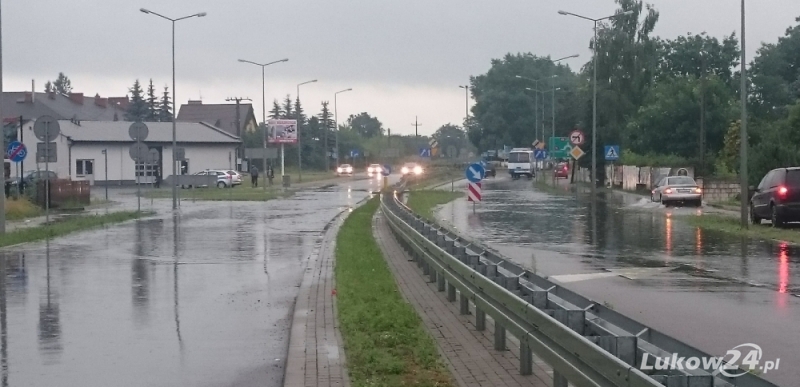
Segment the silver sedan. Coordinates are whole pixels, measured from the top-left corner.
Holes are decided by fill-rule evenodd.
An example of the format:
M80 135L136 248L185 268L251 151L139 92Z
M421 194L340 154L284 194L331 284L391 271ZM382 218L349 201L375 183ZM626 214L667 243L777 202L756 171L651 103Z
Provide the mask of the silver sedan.
M698 207L702 206L702 190L692 178L687 176L670 176L662 179L651 192L651 201L658 202L667 206L671 204L680 203L692 204Z

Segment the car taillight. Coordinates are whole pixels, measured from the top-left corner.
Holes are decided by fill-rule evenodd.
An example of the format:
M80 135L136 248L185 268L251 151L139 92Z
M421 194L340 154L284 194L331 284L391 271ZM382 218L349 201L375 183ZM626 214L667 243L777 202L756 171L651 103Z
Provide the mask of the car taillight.
M782 186L778 188L778 193L781 197L785 197L787 195L788 191L787 187L783 186Z

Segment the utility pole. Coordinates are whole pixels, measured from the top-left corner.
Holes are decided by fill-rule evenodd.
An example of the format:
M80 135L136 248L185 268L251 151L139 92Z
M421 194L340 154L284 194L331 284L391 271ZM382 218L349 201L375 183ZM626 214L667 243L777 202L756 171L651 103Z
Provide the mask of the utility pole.
M248 101L252 101L250 98L235 97L231 98L227 98L226 101L234 101L236 104L236 118L235 116L236 134L241 141L242 137L242 133L240 115L240 102L244 100ZM241 170L241 166L240 162L244 157L244 149L243 151L244 143L240 141L240 145L237 149L237 159L235 163L237 170Z
M418 131L418 127L423 125L419 123L418 122L418 116L415 116L415 123L411 125L415 127L415 146L418 147L419 145L418 136L419 138Z
M705 128L705 110L706 74L706 61L705 52L701 51L700 53L701 57L701 81L700 102L701 106L700 117L700 133L699 144L700 166L700 172L701 176L705 177L706 164L705 161L705 143L706 139Z

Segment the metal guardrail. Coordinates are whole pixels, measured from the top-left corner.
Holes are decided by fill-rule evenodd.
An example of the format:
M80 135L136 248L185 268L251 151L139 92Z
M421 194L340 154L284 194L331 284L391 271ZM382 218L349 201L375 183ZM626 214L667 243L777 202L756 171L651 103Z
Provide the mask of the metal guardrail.
M479 244L422 219L400 201L396 192L382 194L381 207L397 240L442 292L447 290L450 302L456 302L456 291L460 293L460 312L468 315L470 301L475 305L476 330L486 330L486 314L495 321L495 350L506 349L506 330L518 339L520 344L520 372L524 375L532 374L532 352L553 368L553 387L579 386L650 387L778 387L750 372L735 378L724 376L715 369L671 369L644 372L637 367L647 353L652 367L655 357L664 358L674 356L708 358L712 356L551 282L519 266ZM738 373L735 368L729 373Z

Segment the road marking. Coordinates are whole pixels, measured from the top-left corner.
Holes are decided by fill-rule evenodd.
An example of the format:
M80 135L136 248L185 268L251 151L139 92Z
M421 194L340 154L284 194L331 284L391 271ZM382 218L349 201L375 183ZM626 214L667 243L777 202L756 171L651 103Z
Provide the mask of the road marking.
M612 269L605 272L577 274L570 274L550 276L549 279L563 283L567 283L585 281L606 278L620 277L631 280L641 279L651 277L654 275L671 271L673 268L665 267L667 268L645 268L623 269Z
M583 281L604 278L616 277L620 274L609 272L604 272L602 273L576 274L562 275L550 276L549 279L564 283L578 282Z

